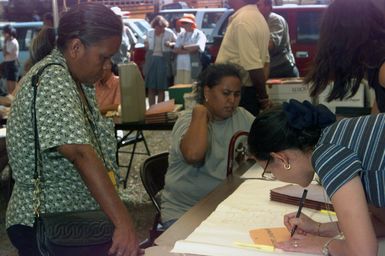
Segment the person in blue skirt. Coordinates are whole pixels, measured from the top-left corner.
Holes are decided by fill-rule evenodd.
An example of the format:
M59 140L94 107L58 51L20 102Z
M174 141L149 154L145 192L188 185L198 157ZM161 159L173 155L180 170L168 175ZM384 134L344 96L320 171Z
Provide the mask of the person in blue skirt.
M176 40L176 36L172 30L168 28L168 22L163 16L157 15L151 23L153 29L148 31L147 38L145 44L147 50L146 54L144 71L145 79L145 85L148 90L149 106L156 104L156 96L158 96L157 103L163 102L165 97L165 91L168 87L169 82L169 78L173 76L172 71L172 48Z

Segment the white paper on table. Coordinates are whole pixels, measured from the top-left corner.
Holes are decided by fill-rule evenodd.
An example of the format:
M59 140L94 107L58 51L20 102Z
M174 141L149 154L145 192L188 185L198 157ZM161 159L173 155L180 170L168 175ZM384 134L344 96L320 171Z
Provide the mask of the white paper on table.
M177 241L172 251L178 253L190 253L203 255L216 256L237 255L241 256L256 255L311 255L309 254L299 254L284 252L277 250L273 252L267 252L249 248L238 247L233 243L238 242L252 244L253 242L248 231L256 228L273 227L283 227L283 216L290 212L296 212L298 207L293 205L270 201L270 189L282 186L287 184L279 181L268 181L252 179L244 181L237 190L221 203L212 214L195 229L185 240ZM318 221L325 222L330 221L329 216L312 209L303 208L303 213ZM335 220L335 216L331 217Z
M256 163L248 169L242 176L239 177L242 179L246 179L261 178L262 172L263 172L263 168L259 165Z

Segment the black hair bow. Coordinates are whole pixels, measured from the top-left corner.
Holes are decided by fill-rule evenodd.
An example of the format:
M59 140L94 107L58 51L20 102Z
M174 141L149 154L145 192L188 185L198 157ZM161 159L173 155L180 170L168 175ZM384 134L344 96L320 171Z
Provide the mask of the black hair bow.
M308 101L305 101L302 103L294 99L292 99L288 102L283 103L283 110L285 113L288 120L289 125L294 128L301 130L306 128L315 127L324 128L335 122L336 120L335 114L330 111L327 107L321 104L316 106L312 104Z

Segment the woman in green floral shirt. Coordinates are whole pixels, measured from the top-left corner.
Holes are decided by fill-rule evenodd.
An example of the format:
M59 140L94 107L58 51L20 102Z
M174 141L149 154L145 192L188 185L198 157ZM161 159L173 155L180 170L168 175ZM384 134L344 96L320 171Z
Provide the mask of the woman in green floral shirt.
M7 144L15 185L8 207L6 218L7 231L10 239L21 255L38 255L34 227L33 193L34 189L33 182L35 160L34 153L34 134L31 113L31 105L33 97L33 89L31 85L32 76L49 63L59 64L45 67L38 83L36 103L36 111L38 134L42 159L43 191L41 212L63 212L96 209L100 207L112 221L115 227L112 246L110 250L111 255L138 255L138 243L131 219L107 174L108 169L117 169L114 159L116 143L113 132L113 124L102 118L96 106L93 83L100 79L102 72L112 55L118 50L121 40L122 23L120 18L102 4L83 3L70 10L61 18L58 29L57 48L42 60L34 65L20 82L20 89L13 104L7 126Z

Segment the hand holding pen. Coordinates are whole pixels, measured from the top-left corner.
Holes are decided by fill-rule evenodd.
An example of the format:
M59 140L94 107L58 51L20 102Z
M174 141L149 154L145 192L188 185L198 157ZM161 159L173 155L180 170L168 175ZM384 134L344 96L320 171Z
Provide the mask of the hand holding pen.
M296 218L299 218L301 214L302 209L307 195L307 189L304 189L301 199L299 203L299 206L298 210L296 214ZM291 233L291 237L293 236L298 226L296 224L291 230L290 235Z
M317 236L321 235L320 234L320 225L321 223L315 221L305 214L301 213L299 217L300 218L296 218L297 214L297 212L292 212L284 215L284 224L290 232L294 227L296 225L298 225L297 230L296 228L295 234L302 234L300 235L311 234Z

